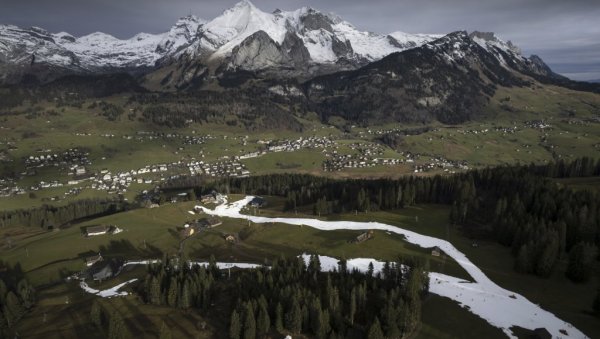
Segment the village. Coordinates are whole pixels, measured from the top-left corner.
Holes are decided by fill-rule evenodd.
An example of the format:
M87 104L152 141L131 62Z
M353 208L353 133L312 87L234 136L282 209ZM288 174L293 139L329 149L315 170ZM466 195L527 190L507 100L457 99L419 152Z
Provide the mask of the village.
M46 189L66 188L63 192L49 199L54 201L62 197L75 196L88 189L114 194L125 194L133 184L152 186L181 175L216 177L246 177L252 175L252 170L246 167L246 160L280 152L296 152L302 150L314 150L324 155L320 168L325 172L332 172L380 167L403 166L403 171L415 173L440 172L450 174L483 165L477 161L470 164L467 160L448 159L441 154L410 151L411 139L423 134L434 133L425 138L425 142L455 140L458 135L482 136L491 134L511 135L531 128L540 132L538 142L523 142L512 146L511 152L533 154L535 146L540 146L558 160L566 155L551 140L552 135L567 136L569 131L553 132L553 126L543 120L528 120L503 126L481 124L479 128L432 127L428 126L407 128L401 127L358 129L353 132L347 131L341 134L331 133L327 136L305 136L292 139L252 139L247 135L236 136L198 133L194 130L189 133L142 131L117 136L113 133L101 133L101 137L112 139L119 138L133 142L179 141L179 145L172 152L180 160L171 162L151 164L137 168L114 170L99 167L91 161L90 151L84 147L75 147L59 151L48 148L37 148L34 154L25 155L20 158L24 167L16 176L3 178L0 182L0 198L21 195ZM392 150L377 138L391 133L400 136L401 143ZM10 146L3 157L11 161L10 154L18 149L13 141L2 141ZM580 120L571 118L564 121L575 124L593 124L598 122L594 119ZM41 173L46 173L41 180L32 183L24 178L37 176ZM475 143L472 147L478 151L484 151L485 143ZM92 137L92 133L76 132L77 137ZM592 146L600 152L600 142ZM95 162L107 160L105 156ZM582 136L573 135L577 140Z

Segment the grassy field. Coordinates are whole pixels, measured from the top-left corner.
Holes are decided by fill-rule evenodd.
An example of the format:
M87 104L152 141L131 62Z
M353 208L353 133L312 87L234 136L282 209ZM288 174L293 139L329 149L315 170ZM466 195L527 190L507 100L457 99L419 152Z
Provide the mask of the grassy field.
M22 336L42 336L50 338L73 338L95 329L89 324L89 307L94 297L83 292L75 283L66 283L62 280L68 273L84 269L84 257L100 252L106 257L123 257L128 259L159 258L166 254L178 253L180 239L175 228L193 217L188 212L194 203L163 204L160 208L134 210L87 221L59 231L48 232L27 228L2 229L2 238L12 237L12 248L3 247L0 251L0 257L10 264L19 264L26 275L39 288L39 304L19 325ZM350 243L361 231L321 231L311 228L276 224L248 225L238 220L224 218L222 225L189 238L185 243L184 252L190 258L196 260L206 260L213 254L218 260L262 263L271 258L283 255L297 255L305 252L340 257L370 257L395 261L400 256L418 256L428 261L431 269L466 278L467 274L449 258L433 258L428 250L408 244L399 236L376 231L374 239L358 244ZM183 312L144 305L134 297L101 300L105 306L117 309L124 317L132 333L155 333L162 321L175 328L173 333L187 337L210 337L214 328L201 329L202 317L193 312ZM81 235L81 228L100 224L111 224L123 229L123 233L86 238ZM102 283L91 283L91 287L98 289L108 288L133 277L143 277L144 268L138 268L119 277ZM224 241L224 234L237 233L242 238L236 245ZM399 224L407 223L414 216L398 217ZM448 212L439 209L431 214L440 218ZM432 330L441 325L430 319ZM181 316L181 324L173 324Z
M41 181L66 181L71 179L63 167L39 168L34 176L19 176L25 169L23 159L49 149L55 154L75 147L89 151L90 171L125 171L149 165L195 159L210 162L258 150L258 140L296 139L302 136L329 136L336 140L332 149L342 154L356 154L348 145L359 142L372 144L377 135L367 131L420 128L424 125L390 124L350 128L348 133L321 123L316 116L298 119L305 125L305 132L274 130L249 131L237 126L196 124L177 129L162 127L121 116L114 122L102 117L98 109L88 109L90 102L85 102L81 108L57 107L51 102L37 103L44 111L55 110L59 115L41 114L33 118L23 114L1 116L0 163L1 178L16 173L18 185L26 188ZM0 229L0 259L11 264L19 263L33 283L40 287L40 304L21 324L22 334L58 338L103 335L94 331L87 320L92 296L84 294L76 285L63 283L60 279L70 272L82 270L85 256L100 252L106 257L155 258L179 252L180 244L177 227L193 217L187 213L192 203L177 203L150 210L135 210L87 221L57 232L46 232L29 228ZM549 86L529 88L500 88L490 102L488 117L456 126L431 123L429 132L404 137L398 149L384 148L383 156L404 159L407 152L418 155L415 165L424 165L437 155L453 161L466 161L469 167L550 161L585 156L600 157L600 124L585 120L600 115L600 96ZM427 261L431 270L466 278L466 273L452 260L431 257L429 251L406 243L398 236L376 231L374 239L360 244L348 243L361 232L347 231L324 232L306 227L272 224L249 226L238 220L223 219L223 225L190 238L182 248L188 257L205 261L212 254L220 260L260 262L281 254L296 255L306 252L341 257L370 257L393 260L402 255L420 256ZM575 325L591 337L600 337L599 321L588 314L599 278L578 286L564 278L564 259L548 280L515 273L509 249L492 242L464 237L460 229L447 226L448 207L428 205L393 211L322 216L328 220L378 221L449 240L502 287L518 292ZM253 174L298 172L337 177L396 177L413 173L413 165L379 166L324 173L322 169L323 149L275 153L242 161ZM203 319L196 314L146 306L134 298L121 298L103 302L123 313L131 330L155 334L163 320L174 329L174 337L207 337L215 329L200 330ZM449 300L432 296L424 304L423 326L418 338L436 337L463 338L461 323L473 324L471 338L498 337L498 331ZM25 194L0 198L0 210L35 207L43 204L60 205L77 199L109 197L108 193L84 188L79 195L64 197L70 186L36 191L34 195ZM131 139L138 132L175 133L181 136L212 135L203 145L183 145L181 138ZM83 238L80 228L98 224L116 225L125 231L120 234ZM574 189L598 189L600 184L597 179L579 178L556 181ZM282 200L270 197L270 207L260 212L264 215L282 215ZM134 184L124 196L131 201L137 193L154 186ZM526 126L529 120L544 120L551 128L540 129ZM226 243L224 234L238 234L241 240L235 244ZM116 96L102 100L124 106L126 97ZM310 206L293 215L313 217ZM513 132L505 133L499 129L517 127ZM140 276L144 271L132 271L130 276ZM346 121L334 121L337 126L346 126ZM437 170L424 175L444 172ZM472 248L474 240L480 245Z
M322 163L325 157L322 149L305 149L293 152L271 153L264 156L242 161L253 174L298 172L339 177L394 177L414 173L414 166L430 163L433 156L455 161L465 161L469 167L532 162L543 163L559 158L570 159L580 156L600 156L600 124L585 119L596 118L600 113L600 97L593 94L573 91L551 86L536 86L525 88L500 88L490 102L488 114L478 120L451 126L433 122L426 125L431 129L423 134L405 136L397 149L378 144L383 150L383 157L404 159L407 152L418 155L414 164L348 169L337 172L323 172ZM269 129L249 131L241 127L222 124L194 124L181 128L162 127L138 120L139 114L130 120L125 113L112 122L101 115L99 108L89 108L91 101L85 101L81 107L57 107L55 102L42 102L34 104L43 112L35 116L20 114L3 116L0 125L2 136L0 140L0 170L4 173L22 173L25 169L23 159L44 150L58 153L76 147L88 151L91 164L88 169L93 173L105 169L115 172L135 169L154 164L196 160L210 162L255 151L260 148L259 140L291 140L308 136L328 136L336 141L327 151L336 151L340 154L356 154L348 146L353 143L374 144L378 131L421 128L425 125L391 123L368 127L352 126L347 133L338 128L321 123L316 116L299 118L305 127L303 132ZM40 181L57 180L63 182L71 179L63 167L37 168L37 175L18 177L17 186L28 187ZM45 201L19 196L0 198L0 209L37 206L43 203L60 204L64 202ZM124 96L113 96L102 100L123 107L127 113L130 109L140 110L136 103L127 105ZM170 134L176 133L177 137L136 140L136 133L140 131ZM184 145L182 137L212 136L202 145ZM530 120L544 120L551 128L540 129L525 125ZM50 197L63 192L49 188L47 192L36 192L41 197ZM79 198L98 195L85 189ZM30 107L24 106L13 110L25 112ZM497 129L516 127L512 132ZM58 113L53 115L45 113L51 110ZM437 170L424 175L444 172ZM342 120L336 126L346 126ZM137 192L144 188L132 188Z

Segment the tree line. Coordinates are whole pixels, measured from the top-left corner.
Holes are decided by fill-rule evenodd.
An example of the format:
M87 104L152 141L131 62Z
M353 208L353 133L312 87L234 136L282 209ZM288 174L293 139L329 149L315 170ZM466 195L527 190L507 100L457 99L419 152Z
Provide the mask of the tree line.
M0 262L0 266L6 270L0 276L0 337L4 337L8 338L12 330L18 322L34 305L36 301L35 291L32 285L25 279L19 266L13 268L4 263Z
M591 190L573 190L558 184L550 178L568 178L594 176L600 175L600 161L584 157L569 162L560 161L543 165L505 166L473 170L452 176L410 177L371 180L361 179L350 179L340 180L301 174L278 174L241 178L231 178L214 181L208 181L201 177L185 177L169 182L163 186L163 190L177 189L193 187L199 195L214 189L226 193L272 195L286 197L284 210L291 211L301 207L311 207L315 215L360 211L364 212L402 208L416 204L429 203L450 205L450 224L461 225L467 235L490 238L512 248L516 270L544 277L551 275L559 258L568 258L569 262L566 274L571 280L578 282L588 281L597 258L597 249L600 244L600 192Z
M98 330L105 333L105 337L109 339L120 339L129 338L130 334L124 320L119 312L113 309L108 308L96 300L92 304L90 311L90 319L93 326Z
M40 227L45 228L58 227L64 224L80 219L88 217L92 217L116 213L125 210L130 207L128 203L119 199L86 199L84 200L77 200L63 206L58 206L44 205L36 208L12 210L8 211L0 211L0 227L25 226Z
M149 266L146 278L140 286L139 292L146 303L186 309L194 308L220 318L229 318L228 328L229 338L261 338L273 333L286 334L301 334L324 338L364 338L403 337L413 332L419 324L421 315L421 299L428 291L429 282L427 273L421 261L414 259L408 259L394 263L386 262L381 272L375 274L372 263L366 273L348 269L345 260L340 260L337 269L332 272L322 272L319 256L311 256L308 264L298 257L274 259L270 267L265 266L255 269L236 270L228 275L222 274L212 257L207 267L185 265L180 259L166 259L161 263ZM93 310L93 319L99 319L98 312ZM212 307L219 303L219 308Z
M420 322L421 312L421 297L427 293L429 280L422 264L415 260L394 263L386 262L381 273L373 274L372 264L366 273L348 269L345 259L340 260L337 269L332 272L322 272L319 256L311 256L307 265L302 258L281 258L274 261L270 269L264 268L241 272L237 278L233 290L234 305L229 324L229 338L234 339L243 339L261 338L274 331L281 334L300 334L323 338L379 338L388 337L395 338L406 337L414 331Z

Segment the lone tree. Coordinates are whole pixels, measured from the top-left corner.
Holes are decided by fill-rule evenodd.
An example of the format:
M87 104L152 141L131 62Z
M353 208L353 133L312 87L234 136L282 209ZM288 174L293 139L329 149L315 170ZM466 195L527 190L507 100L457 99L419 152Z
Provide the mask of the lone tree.
M230 339L239 339L240 337L241 331L241 327L240 320L238 312L235 309L232 313L230 320L229 335Z
M378 318L376 316L375 319L372 324L369 330L367 337L369 339L383 339L385 338Z
M575 282L585 282L591 277L593 266L597 251L596 247L594 245L582 242L580 242L571 249L569 256L569 261L566 273L568 278Z
M256 321L253 308L252 309L252 305L249 301L246 305L244 325L244 329L243 338L246 339L255 339L256 337Z
M600 287L599 287L595 298L593 304L593 311L596 316L600 316Z

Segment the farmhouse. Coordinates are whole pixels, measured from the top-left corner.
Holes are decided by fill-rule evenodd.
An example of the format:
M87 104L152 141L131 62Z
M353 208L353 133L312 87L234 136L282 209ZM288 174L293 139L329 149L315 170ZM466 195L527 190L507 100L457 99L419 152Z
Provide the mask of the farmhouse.
M200 199L201 203L220 203L225 200L225 196L221 194L214 190L210 193L205 195L202 195ZM219 172L220 175L225 175L225 173L223 173Z
M363 233L359 235L354 239L354 243L360 243L370 239L373 238L373 231L371 230L368 231Z
M85 175L86 173L86 168L83 166L77 166L75 169L75 175L78 176Z
M100 264L92 266L89 272L93 280L100 281L108 279L115 276L119 273L120 269L120 265L114 260L104 262L104 264Z
M86 266L89 267L93 265L98 262L102 261L103 259L103 258L99 252L98 255L93 256L85 258L86 264Z
M235 243L236 241L236 237L234 235L228 234L230 235L226 235L225 238L226 241L231 243Z
M258 197L254 197L250 202L249 204L251 207L260 208L266 206L266 201L264 198Z
M85 231L85 235L89 237L89 236L102 235L108 233L110 230L110 226L102 225L98 226L93 226L87 227Z
M200 201L205 204L208 203L216 203L217 201L216 197L217 193L216 191L212 191L210 194L202 195Z
M217 218L213 217L209 217L211 218L205 218L198 221L198 224L201 226L199 227L212 228L218 226L222 224L222 221Z
M187 227L183 229L180 232L181 237L186 238L191 236L195 233L195 229L192 227Z

